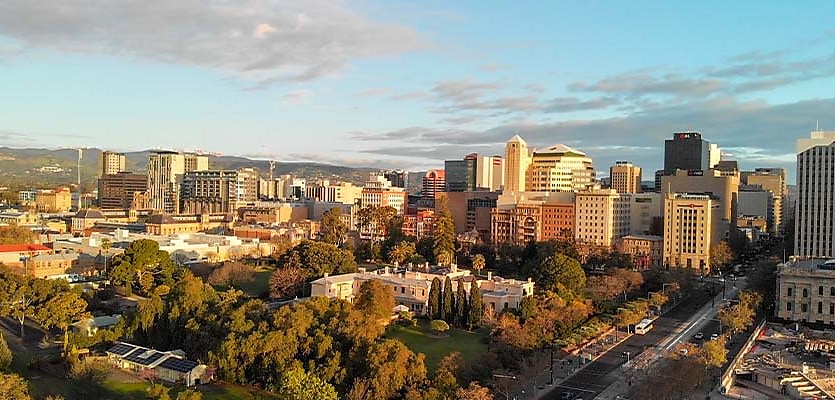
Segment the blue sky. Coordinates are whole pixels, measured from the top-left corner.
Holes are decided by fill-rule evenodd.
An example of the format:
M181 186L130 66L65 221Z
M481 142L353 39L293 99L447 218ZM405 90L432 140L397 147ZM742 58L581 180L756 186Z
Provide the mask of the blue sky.
M780 165L793 171L795 138L807 136L818 119L822 128L835 128L835 28L828 19L835 14L835 1L805 2L802 7L785 2L663 2L659 1L545 2L426 1L421 2L300 0L219 2L196 0L140 2L4 0L0 8L0 145L19 147L91 146L126 151L152 148L195 149L289 161L309 160L356 166L402 167L415 170L443 166L442 161L474 152L501 154L504 141L518 133L534 147L564 143L589 153L601 171L617 160L629 160L644 167L646 178L662 165L663 141L679 130L699 130L745 168Z

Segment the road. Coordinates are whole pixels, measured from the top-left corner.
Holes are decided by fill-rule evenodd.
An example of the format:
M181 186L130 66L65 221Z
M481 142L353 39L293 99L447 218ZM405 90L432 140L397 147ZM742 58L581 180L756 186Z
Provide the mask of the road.
M586 367L558 385L541 399L560 399L563 392L572 392L572 398L590 399L595 397L616 381L621 378L621 374L612 372L620 371L619 367L626 362L625 352L629 352L629 362L639 363L656 350L658 345L666 340L673 333L684 328L687 320L706 304L710 304L710 295L703 291L696 291L691 297L677 305L663 316L657 319L654 324L654 328L645 335L634 335L621 343Z

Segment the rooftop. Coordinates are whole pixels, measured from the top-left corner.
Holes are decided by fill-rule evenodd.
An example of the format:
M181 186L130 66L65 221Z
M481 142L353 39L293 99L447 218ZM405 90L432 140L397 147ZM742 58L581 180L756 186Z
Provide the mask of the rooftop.
M8 244L4 245L0 245L0 253L9 252L26 252L47 251L51 251L52 249L48 247L38 244Z
M583 152L563 144L556 144L549 147L542 149L538 149L533 153L542 155L543 154L559 154L574 155L585 156L587 155Z

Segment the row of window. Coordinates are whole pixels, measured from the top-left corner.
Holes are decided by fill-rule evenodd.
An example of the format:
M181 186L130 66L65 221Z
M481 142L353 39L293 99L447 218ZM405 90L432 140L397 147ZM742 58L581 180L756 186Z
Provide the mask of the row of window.
M809 293L807 288L803 288L802 291L802 297L805 298L809 296ZM823 297L824 293L824 287L819 285L818 290L818 295ZM829 295L831 296L835 296L835 286L829 288ZM787 291L787 296L790 296L789 297L793 295L793 288L788 286Z

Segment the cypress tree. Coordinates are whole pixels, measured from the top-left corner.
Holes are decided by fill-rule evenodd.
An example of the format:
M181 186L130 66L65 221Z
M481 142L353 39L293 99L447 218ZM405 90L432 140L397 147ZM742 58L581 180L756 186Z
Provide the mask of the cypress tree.
M476 280L472 280L470 291L469 309L467 325L469 330L479 327L482 321L483 313L483 307L481 293Z
M444 283L443 295L442 308L443 312L442 319L451 324L454 324L455 310L456 312L455 303L455 294L453 291L451 279L447 276Z
M440 281L436 276L432 281L429 293L428 306L428 312L427 314L430 319L439 319L441 312L441 294Z
M464 287L465 284L463 280L458 281L456 304L456 315L455 324L460 327L464 327L467 326L468 311L467 300L467 296L466 291Z

